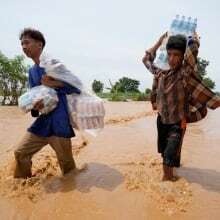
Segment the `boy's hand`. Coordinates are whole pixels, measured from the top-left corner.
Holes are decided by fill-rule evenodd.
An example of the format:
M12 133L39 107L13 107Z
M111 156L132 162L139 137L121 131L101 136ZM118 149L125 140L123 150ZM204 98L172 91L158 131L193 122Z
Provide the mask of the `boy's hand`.
M193 36L193 40L200 46L200 37L197 32L194 32L192 38Z
M57 80L56 80L53 78L49 76L45 75L43 75L41 81L42 84L48 87L53 88L59 88L64 86L65 85L61 82Z
M42 99L37 101L36 101L34 105L33 110L35 110L39 111L44 108L44 104Z
M53 83L54 79L52 77L45 75L43 75L41 81L42 84L49 87L53 87Z
M154 54L155 54L158 49L161 45L163 41L168 35L168 34L166 31L159 39L154 46L147 50L149 52L147 53Z
M161 45L163 41L168 35L168 33L166 32L159 38L158 43Z
M145 51L145 54L143 58L142 59L143 64L144 63L148 60L150 60L151 57L148 51Z

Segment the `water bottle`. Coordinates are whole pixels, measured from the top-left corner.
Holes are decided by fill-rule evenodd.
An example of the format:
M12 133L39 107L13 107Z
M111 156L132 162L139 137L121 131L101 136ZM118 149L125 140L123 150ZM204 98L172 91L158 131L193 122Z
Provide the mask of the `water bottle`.
M190 18L189 16L188 21L185 21L183 27L182 34L186 36L187 37L189 32L190 24L191 16Z
M182 19L180 19L178 23L176 28L176 32L175 35L179 33L180 31L180 30Z
M188 17L188 20L186 24L186 36L190 36L191 34L191 17Z
M170 27L170 35L175 35L176 34L179 21L179 15L176 15L176 16L172 23Z
M193 33L192 31L193 34L196 30L197 26L197 18L195 18L193 23L192 25L192 29Z
M162 68L163 64L163 62L164 56L163 51L161 51L156 61L156 65L160 68Z
M189 29L189 33L188 36L192 36L193 32L193 27L194 29L193 25L193 21L192 23L191 21Z
M177 31L178 31L178 34L182 34L183 32L185 21L185 16L182 16L180 23L179 23Z
M156 64L159 68L164 69L168 69L170 68L166 65L168 65L167 61L168 61L167 53L166 50L162 50L164 51L161 51L156 62Z

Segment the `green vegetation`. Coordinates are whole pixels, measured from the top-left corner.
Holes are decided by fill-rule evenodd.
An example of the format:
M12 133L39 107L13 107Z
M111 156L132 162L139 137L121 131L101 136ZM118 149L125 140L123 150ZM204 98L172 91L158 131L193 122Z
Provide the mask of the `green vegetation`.
M129 92L131 93L124 93L118 92L120 93L97 93L98 96L104 99L106 99L110 101L130 101L128 100L137 101L149 101L150 99L150 94L142 93L141 92L137 93L133 92L135 93Z
M103 91L104 85L101 81L95 80L94 80L92 84L92 90L96 93L102 93Z
M198 73L204 84L206 86L211 89L214 89L215 87L215 82L208 77L207 78L207 74L208 74L206 69L209 64L209 61L199 58L198 59L198 63L197 61L198 69Z
M16 56L12 59L8 58L0 52L0 105L18 105L18 98L22 93L26 91L27 87L27 74L28 66L24 62L24 56ZM147 87L144 93L139 90L140 81L126 77L122 77L116 82L114 84L109 81L111 87L106 89L110 92L103 92L104 88L104 84L100 81L94 80L92 84L92 90L100 97L106 99L110 101L130 101L128 100L137 101L146 101L150 100L150 96L151 90ZM205 60L198 57L198 72L200 77L205 85L211 89L215 89L215 82L210 79L207 75L206 69L210 62ZM219 95L220 93L216 93Z
M17 56L12 59L7 58L7 57L0 52L0 94L1 98L0 103L2 105L17 105L18 103L18 97L26 90L27 86L27 71L28 67L24 64L24 57L22 56Z
M138 88L140 83L138 80L131 79L127 77L124 77L120 79L114 84L110 81L109 80L110 86L111 87L106 89L110 91L108 92L104 92L96 93L98 96L104 99L106 99L110 101L149 101L150 99L150 94L151 90L147 88L145 93L140 92Z
M110 101L130 101L128 100L137 101L149 101L150 97L151 89L147 88L146 88L144 93L140 92L139 89L140 82L137 80L126 77L123 77L120 79L114 84L110 81L109 80L110 86L110 88L106 88L110 91L108 92L96 92L99 97L106 99ZM208 77L207 78L207 73L206 69L209 64L209 61L203 60L205 59L198 58L198 73L200 77L203 82L208 88L213 89L215 88L215 82ZM94 82L98 82L102 87L102 91L103 89L103 85L104 84L99 81L94 80ZM220 93L217 92L217 95L220 95Z

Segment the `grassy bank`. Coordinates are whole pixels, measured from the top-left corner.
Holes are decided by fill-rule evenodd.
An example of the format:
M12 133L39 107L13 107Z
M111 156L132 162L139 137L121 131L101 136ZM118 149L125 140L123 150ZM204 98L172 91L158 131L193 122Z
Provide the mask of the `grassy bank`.
M150 99L150 94L142 93L99 93L97 94L100 98L107 99L109 101L131 101L129 100L134 101L149 101Z

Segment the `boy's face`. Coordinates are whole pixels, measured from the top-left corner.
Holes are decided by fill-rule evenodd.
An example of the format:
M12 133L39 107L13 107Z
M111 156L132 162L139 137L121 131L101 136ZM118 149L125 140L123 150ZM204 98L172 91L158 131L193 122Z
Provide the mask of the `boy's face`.
M42 44L41 42L34 39L28 36L23 36L21 40L21 44L23 51L27 57L32 58L33 58L40 55L40 54L42 50Z
M168 49L167 51L168 57L168 61L170 68L170 69L175 70L179 68L179 66L180 68L183 62L184 56L184 55L182 51L175 49Z

